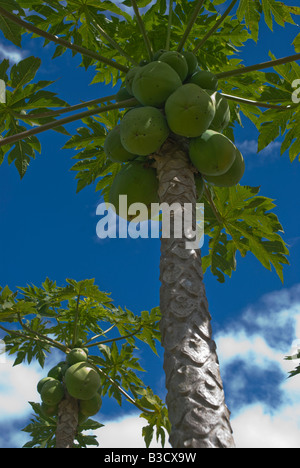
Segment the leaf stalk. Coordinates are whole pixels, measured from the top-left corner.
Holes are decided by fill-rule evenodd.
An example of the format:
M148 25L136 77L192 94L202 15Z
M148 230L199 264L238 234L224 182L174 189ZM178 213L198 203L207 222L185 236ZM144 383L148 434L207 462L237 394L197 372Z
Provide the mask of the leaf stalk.
M229 6L221 17L215 24L208 32L200 42L195 48L193 52L195 54L205 43L214 33L224 21L237 2L239 0L233 0Z
M33 33L44 38L62 46L98 61L115 68L122 72L128 73L129 68L117 62L107 58L95 52L61 38L58 37L40 29L28 22L23 20L16 15L5 10L4 8L0 7L0 14L16 24Z
M216 74L218 79L223 79L229 77L236 76L242 74L246 74L255 71L263 70L264 69L273 68L277 66L293 62L300 60L300 53L297 54L270 61L257 64L228 71Z
M15 143L26 138L36 135L51 129L74 122L81 119L112 110L114 109L131 107L137 104L139 102L134 98L128 100L102 107L102 108L93 109L77 114L73 116L66 117L28 130L20 133L3 138L0 142L0 147L10 144Z
M177 51L180 52L183 48L186 41L198 16L201 9L203 5L205 0L198 0L198 2L188 23L185 31L178 46Z

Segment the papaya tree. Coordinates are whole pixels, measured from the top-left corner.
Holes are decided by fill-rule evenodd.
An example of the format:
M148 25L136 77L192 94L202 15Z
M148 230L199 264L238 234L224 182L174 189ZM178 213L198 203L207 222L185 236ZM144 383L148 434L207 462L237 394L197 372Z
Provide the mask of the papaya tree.
M114 305L109 293L100 291L93 280L76 281L68 279L65 286L59 286L47 278L41 287L31 285L13 292L7 287L0 289L0 330L3 334L7 354L15 356L14 365L36 359L43 369L48 362L48 371L37 384L40 401L30 402L34 415L31 421L23 430L31 436L24 448L85 448L92 445L99 445L95 435L86 434L86 431L94 431L104 425L90 418L101 412L102 400L105 396L115 399L120 406L126 401L140 411L140 417L146 419L147 423L142 430L146 445L150 445L154 433L164 446L166 433L170 431L166 405L140 378L143 371L135 351L139 346L138 342L150 347L156 353L156 345L160 336L158 327L160 314L158 306L149 312L143 311L138 315ZM52 364L50 370L49 360Z
M183 220L190 205L195 209L197 202L203 202L205 209L204 231L209 239L209 253L201 259L201 249L186 246L195 237L196 219L178 235L175 223L171 224L169 236L161 236L160 293L160 328L167 393L166 401L171 428L170 444L178 448L232 448L234 444L229 411L226 404L203 278L208 269L222 282L236 270L238 252L243 257L250 252L270 271L273 267L282 281L284 266L288 264L288 250L281 234L283 229L274 211L275 206L272 200L260 194L260 188L241 185L247 164L235 143L235 128L241 124L241 116L248 119L259 130L258 149L262 150L278 137L283 137L282 153L288 150L292 162L298 157L300 147L298 138L299 112L298 101L292 98L299 75L299 35L294 39L295 54L277 59L272 53L264 63L242 65L242 46L249 40L258 40L260 18L272 31L274 21L281 26L295 23L293 17L300 14L300 9L281 1L209 0L104 1L78 0L33 2L8 0L0 8L0 26L5 37L20 47L24 33L43 38L55 48L53 58L63 55L68 49L82 57L82 66L95 71L94 82L117 86L117 93L72 105L43 89L50 83L34 81L40 62L39 58L29 57L11 68L5 59L0 66L0 77L6 84L6 98L1 107L0 161L14 162L22 178L25 174L29 163L41 149L37 135L48 130L64 131L67 124L81 119L83 126L66 142L65 147L78 151L74 167L79 191L93 183L104 201L113 204L119 214L123 215L119 203L120 195L127 195L130 203L142 202L147 208L146 215L150 216L148 207L158 202L172 208L171 215L175 221L175 204Z

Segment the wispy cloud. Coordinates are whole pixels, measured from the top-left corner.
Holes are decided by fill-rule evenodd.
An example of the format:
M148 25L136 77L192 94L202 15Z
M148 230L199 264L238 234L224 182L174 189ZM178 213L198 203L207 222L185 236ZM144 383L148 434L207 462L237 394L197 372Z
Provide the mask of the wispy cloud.
M236 145L243 155L245 157L247 157L247 165L253 167L262 165L266 163L270 163L270 160L274 161L280 157L280 153L281 143L278 141L271 142L268 146L258 153L258 142L254 138L250 140L245 140L241 142L236 142Z
M23 51L12 46L8 46L6 45L0 44L0 59L8 59L13 63L17 63L21 61L24 57L24 53Z

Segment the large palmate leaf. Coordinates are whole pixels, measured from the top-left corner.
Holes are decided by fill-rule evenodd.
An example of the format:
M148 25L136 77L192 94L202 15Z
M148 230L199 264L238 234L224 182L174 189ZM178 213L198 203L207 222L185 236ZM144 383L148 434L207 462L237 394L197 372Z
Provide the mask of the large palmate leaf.
M68 105L54 93L44 89L49 86L54 82L48 81L39 81L36 83L32 83L41 65L41 59L36 57L29 57L10 67L10 77L7 75L10 65L8 60L4 60L0 66L0 78L6 83L5 98L5 102L0 103L0 131L3 138L26 131L29 127L34 125L38 122L40 124L50 122L54 120L52 116L47 116L37 119L41 114L41 110L48 111L53 107L64 107ZM36 152L41 152L41 146L39 140L34 135L24 140L19 141L14 145L4 146L0 148L0 161L2 161L7 154L9 163L14 162L17 169L22 178L25 174L31 159L35 157ZM67 135L68 133L63 127L57 127L56 130Z
M209 244L209 255L203 258L203 264L204 272L209 266L220 282L225 282L224 274L231 276L232 272L236 270L236 255L238 251L243 258L249 251L260 261L263 266L269 270L273 267L282 281L283 279L283 266L287 264L288 249L281 236L283 229L276 216L272 211L275 206L272 200L259 194L259 188L243 186L239 185L235 187L222 189L215 187L212 194L212 202L205 209L205 232L210 237ZM213 213L212 205L215 211Z

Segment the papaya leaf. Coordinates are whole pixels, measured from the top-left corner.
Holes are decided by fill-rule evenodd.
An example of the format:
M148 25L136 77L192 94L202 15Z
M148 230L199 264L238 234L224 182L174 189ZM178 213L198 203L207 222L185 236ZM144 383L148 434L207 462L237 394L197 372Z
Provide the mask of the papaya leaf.
M41 59L34 57L29 57L12 66L9 78L6 73L9 66L9 61L3 61L0 67L0 71L3 77L6 81L6 104L0 104L0 130L4 138L20 133L27 130L29 126L39 125L56 120L50 116L41 119L37 119L38 115L41 111L49 111L51 107L63 107L68 106L66 102L58 98L56 94L43 89L54 83L50 81L39 81L36 83L32 83L37 73L41 63ZM23 140L19 141L13 145L0 146L0 161L1 163L6 155L9 164L14 162L21 178L25 175L31 160L35 158L36 152L41 153L41 146L39 141L36 136L31 136ZM59 127L55 130L65 134L68 134L64 128Z
M148 424L142 428L142 432L145 442L148 449L153 439L154 434L156 433L156 440L161 443L164 448L166 435L170 433L170 423L168 417L168 412L166 407L162 400L158 396L153 394L153 392L149 386L138 391L139 397L138 401L141 406L148 410L141 413L140 417L146 420Z
M241 0L238 7L237 12L237 17L239 21L245 20L245 24L250 31L254 41L257 42L258 38L259 30L259 26L261 11L261 6L259 0Z
M295 24L295 23L291 16L291 12L290 8L281 1L273 0L262 0L262 7L265 19L266 24L267 24L271 31L273 31L273 18L279 26L283 26L287 23Z
M213 187L213 201L216 209L222 221L216 226L216 221L212 220L213 213L209 211L205 216L206 227L205 231L209 236L209 254L203 258L204 272L209 266L220 282L225 282L225 274L230 276L236 268L236 253L239 252L243 258L249 251L258 259L263 266L269 270L273 267L281 280L283 282L283 267L289 263L287 257L289 253L286 245L281 236L283 229L277 217L272 211L276 207L272 200L259 194L259 188L237 185L236 187L226 188Z

